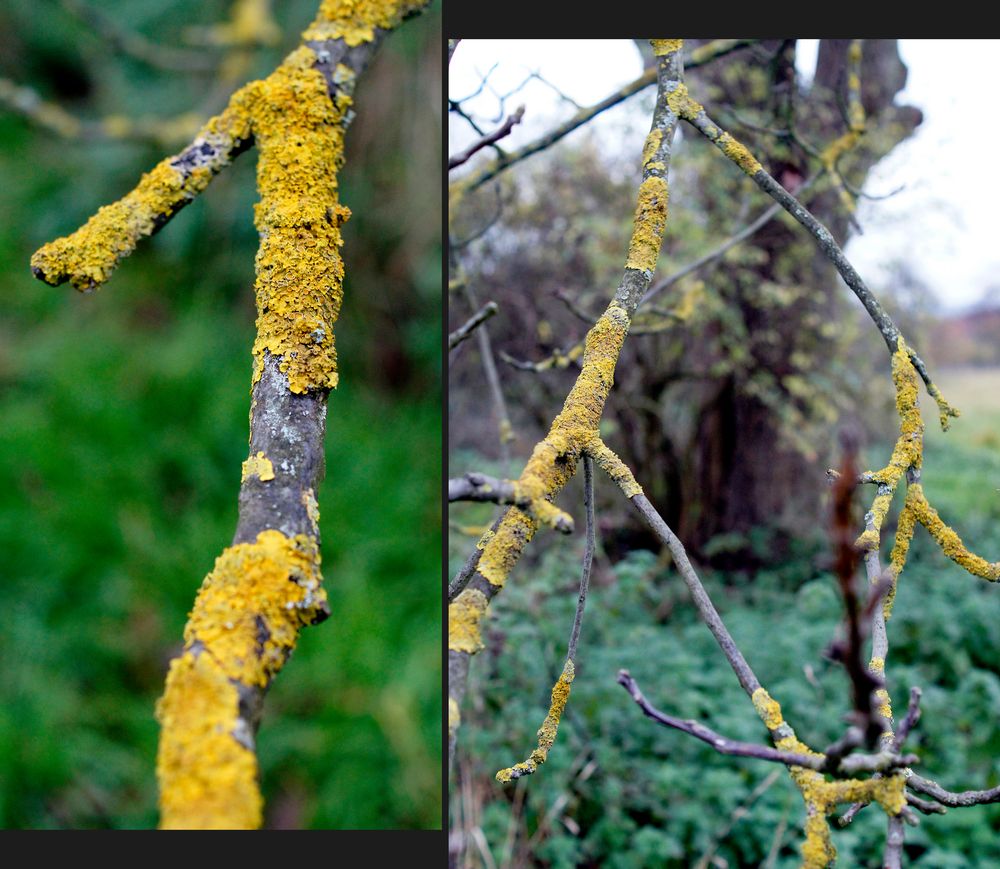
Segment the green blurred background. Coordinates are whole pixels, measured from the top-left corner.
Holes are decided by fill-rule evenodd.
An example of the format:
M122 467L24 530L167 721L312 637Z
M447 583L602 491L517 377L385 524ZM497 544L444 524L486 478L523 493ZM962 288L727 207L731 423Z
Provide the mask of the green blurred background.
M0 105L0 294L0 552L0 826L24 828L150 827L156 823L154 706L198 586L234 533L241 462L245 458L254 318L254 151L242 156L155 238L142 244L100 292L86 297L33 280L27 262L38 245L73 230L100 206L124 195L147 169L184 142L81 141L61 138ZM299 647L267 697L258 743L267 826L283 828L438 828L441 823L441 423L440 2L389 37L358 91L340 197L355 214L345 227L346 297L337 330L342 384L329 401L326 479L320 490L324 572L333 617L302 634ZM195 47L194 53L221 61L203 74L161 69L123 53L72 12L78 2L8 0L0 10L0 74L87 120L113 115L167 118L194 111L205 117L221 108L232 89L273 69L315 13L316 0L277 3L280 35L272 45L234 50ZM112 21L161 45L182 46L230 14L224 0L116 0L100 7Z

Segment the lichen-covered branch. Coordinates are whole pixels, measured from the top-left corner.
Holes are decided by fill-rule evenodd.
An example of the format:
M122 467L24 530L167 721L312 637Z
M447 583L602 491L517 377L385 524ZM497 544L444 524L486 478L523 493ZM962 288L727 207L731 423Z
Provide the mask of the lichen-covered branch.
M685 87L674 95L675 110L715 145L765 192L773 198L814 236L820 249L834 265L844 280L862 303L882 335L891 354L896 352L901 334L889 315L846 257L829 230L808 211L805 206L774 179L748 149L709 117L703 106L692 98ZM947 429L950 417L958 417L958 411L949 405L931 379L925 363L910 347L906 350L913 365L923 379L929 393L938 404L941 427Z
M203 190L232 158L255 142L259 150L257 177L260 200L254 211L261 244L256 258L257 337L255 342L249 456L244 464L235 537L202 584L185 630L183 652L172 663L157 711L162 727L157 766L162 828L254 828L262 821L254 738L264 692L295 646L299 629L329 615L320 577L318 514L315 490L322 476L327 394L338 383L332 330L341 302L343 274L340 227L350 213L339 201L337 175L343 161L344 134L353 114L353 86L385 34L428 0L362 0L349 4L325 0L299 46L270 76L239 89L222 113L208 122L188 149L158 164L124 199L103 208L79 231L42 247L31 260L34 274L52 285L68 280L79 290L92 290L107 280L118 262Z
M624 274L609 307L588 334L581 373L546 436L535 448L519 479L520 486L537 502L551 502L575 473L576 465L587 446L598 440L598 429L604 405L613 382L614 369L633 314L649 284L655 266L667 218L667 174L673 137L678 118L668 105L668 94L679 85L682 75L679 40L656 41L658 88L652 125L643 150L641 184ZM458 713L464 693L470 657L482 648L480 625L491 600L502 588L510 572L537 529L538 521L518 508L510 508L486 545L473 576L449 608L449 689L450 753L453 749L458 723Z

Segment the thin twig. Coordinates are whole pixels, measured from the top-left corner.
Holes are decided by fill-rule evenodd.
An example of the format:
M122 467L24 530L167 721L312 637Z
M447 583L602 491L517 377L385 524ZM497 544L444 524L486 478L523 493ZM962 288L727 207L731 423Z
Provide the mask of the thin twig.
M520 123L524 115L525 107L522 105L506 119L504 123L496 130L482 137L463 151L450 157L448 166L449 170L457 167L465 163L476 153L480 150L495 143L510 134L516 124Z
M476 472L469 472L461 477L448 479L448 502L460 501L489 502L500 504L510 504L523 507L529 505L532 498L519 492L515 481L500 479Z
M943 805L951 807L960 807L1000 802L1000 786L986 790L955 792L948 791L941 787L938 783L911 772L907 779L907 785L913 789L932 797Z
M491 317L498 313L499 308L495 302L490 301L476 312L469 320L457 329L449 334L449 350L452 350L470 337L474 330Z
M596 548L593 482L593 460L586 454L583 458L584 476L584 500L586 519L586 539L578 602L568 647L567 657L576 664L576 656L584 609L591 575L594 552Z

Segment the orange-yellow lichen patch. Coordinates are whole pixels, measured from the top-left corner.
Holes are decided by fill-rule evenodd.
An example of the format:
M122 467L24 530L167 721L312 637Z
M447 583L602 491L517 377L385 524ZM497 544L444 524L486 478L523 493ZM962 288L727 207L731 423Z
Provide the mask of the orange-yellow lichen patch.
M915 520L920 522L927 530L946 556L958 564L971 574L993 582L1000 581L1000 563L992 563L968 550L957 533L942 521L936 510L930 505L925 496L921 485L914 483L907 488L907 506L912 509Z
M599 438L595 438L586 446L586 451L622 490L626 497L631 498L642 493L643 489L637 481L629 467L609 448Z
M687 85L682 82L677 84L667 97L667 104L671 111L679 117L692 121L704 111L704 107L690 96Z
M301 535L290 538L272 529L261 532L254 543L239 544L226 549L216 561L214 569L204 580L184 633L186 648L197 642L206 647L228 676L246 685L266 687L295 646L299 628L316 621L325 610L326 595L320 586L319 556L315 540Z
M869 551L878 549L880 541L880 530L887 514L897 484L909 468L917 469L921 466L924 428L919 408L918 393L918 375L912 364L904 341L900 336L892 360L892 376L896 391L896 401L897 413L900 419L900 433L887 466L869 475L880 487L870 509L872 527L868 528L856 541L857 547Z
M68 279L74 288L83 291L94 289L109 278L119 260L133 251L138 240L152 234L159 216L168 215L202 191L213 176L209 169L195 169L186 177L171 165L172 158L168 158L144 175L138 186L123 199L102 207L85 225L69 236L57 239L40 248L32 257L31 266L45 282L55 285Z
M263 451L258 451L256 454L251 456L242 463L242 469L241 482L245 482L250 476L255 476L263 482L269 481L275 478L273 464Z
M640 187L634 222L634 226L625 267L652 273L655 269L667 220L669 191L666 180L657 176L650 176L643 181Z
M320 513L317 500L315 496L314 490L310 487L303 492L301 498L304 507L306 508L307 516L314 533L318 534L319 523L320 519Z
M477 589L465 588L449 606L449 618L448 631L450 651L464 652L471 655L476 653L483 647L480 630L480 624L489 603L485 595Z
M164 829L254 829L260 826L262 802L257 783L257 760L253 752L234 737L239 711L239 696L236 689L210 654L187 652L170 663L166 691L156 708L156 716L163 730L156 766L160 789L160 826Z
M651 39L650 41L655 56L665 56L681 50L683 46L683 39Z
M253 103L253 130L259 149L257 176L260 201L255 207L255 222L262 240L256 257L257 337L254 346L254 383L260 378L266 352L280 358L279 368L288 378L291 391L297 393L337 386L337 376L333 329L342 301L343 266L339 251L342 242L340 228L351 212L337 200L337 171L342 163L345 117L352 100L342 92L331 102L323 75L314 67L315 53L306 46L293 52L271 76L257 85Z
M567 703L571 688L571 684L575 677L575 668L572 660L567 658L562 673L552 689L550 707L547 715L537 733L538 739L537 747L526 761L516 764L512 767L503 769L496 773L496 780L502 783L507 783L514 779L535 772L539 766L545 762L549 751L555 742L561 717Z
M774 732L784 723L779 703L772 698L764 688L760 687L753 692L751 699L757 713L769 731Z
M253 829L260 826L262 819L262 801L257 782L257 762L253 751L235 738L239 704L238 692L216 660L204 650L199 655L189 650L171 663L164 696L157 705L157 716L162 728L157 761L157 773L160 789L161 827L165 829Z
M498 587L503 586L509 573L527 542L531 539L536 529L536 523L527 513L513 507L505 515L493 536L485 542L483 553L477 566L477 571L491 584Z
M661 144L663 135L663 131L657 128L655 128L650 131L644 143L642 155L642 163L644 167L651 163Z
M204 190L215 173L227 163L236 142L249 138L249 119L245 110L246 87L233 96L227 109L204 125L188 152L205 144L217 155L211 166L179 163L175 157L165 159L143 176L138 185L122 199L102 207L76 232L46 244L32 256L31 265L37 276L54 286L68 279L72 286L81 291L93 290L108 279L120 260L131 253L139 240L152 234L159 225Z
M428 4L429 0L323 0L316 18L302 36L303 40L319 40L342 39L350 46L357 46L374 38L376 28L390 29L399 24L404 17L419 10Z
M752 176L762 169L761 165L746 147L728 133L722 133L717 142L727 157L739 166L747 175Z

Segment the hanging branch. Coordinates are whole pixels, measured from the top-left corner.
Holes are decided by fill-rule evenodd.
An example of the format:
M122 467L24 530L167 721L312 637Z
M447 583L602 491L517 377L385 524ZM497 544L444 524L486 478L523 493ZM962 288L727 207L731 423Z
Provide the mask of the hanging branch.
M547 715L538 732L538 744L527 760L496 772L495 779L502 783L508 783L524 776L533 774L546 760L556 738L561 717L566 705L576 673L578 644L589 585L595 548L595 529L592 460L584 455L584 496L586 519L586 545L582 568L579 595L569 641L567 655L561 675L552 689L550 707Z

